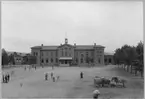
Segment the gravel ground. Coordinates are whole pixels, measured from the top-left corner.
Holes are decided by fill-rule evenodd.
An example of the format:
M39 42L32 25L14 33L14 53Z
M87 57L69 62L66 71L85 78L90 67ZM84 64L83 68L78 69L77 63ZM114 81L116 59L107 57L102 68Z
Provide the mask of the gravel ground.
M134 76L120 68L117 68L117 66L110 65L108 66L102 66L90 68L84 67L57 67L53 70L49 67L34 69L24 71L24 68L16 68L4 70L3 72L8 72L15 71L15 73L13 74L9 83L2 83L2 97L5 98L56 98L92 98L92 92L96 89L93 84L93 77L96 76L104 76L109 78L112 76L118 76L127 80L126 87L127 88L112 88L108 87L100 88L99 89L101 93L99 99L108 99L112 98L123 99L121 98L136 99L143 98L144 92L144 83L142 78ZM59 75L60 77L59 81L54 82L49 78L48 82L44 80L44 73L46 72L54 72L55 76ZM80 71L84 72L84 78L82 79L79 78ZM20 83L24 83L22 87L20 87Z

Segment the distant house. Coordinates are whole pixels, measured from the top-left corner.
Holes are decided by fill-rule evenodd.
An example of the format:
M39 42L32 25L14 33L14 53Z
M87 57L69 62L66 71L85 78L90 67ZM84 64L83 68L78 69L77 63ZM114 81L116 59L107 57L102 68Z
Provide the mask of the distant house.
M114 57L113 59L114 54L113 53L109 53L105 52L104 55L104 59L105 65L114 64Z
M8 52L9 57L11 55L15 56L14 57L14 61L15 65L20 65L24 63L25 63L26 60L23 58L31 54L27 53L23 53L17 52Z

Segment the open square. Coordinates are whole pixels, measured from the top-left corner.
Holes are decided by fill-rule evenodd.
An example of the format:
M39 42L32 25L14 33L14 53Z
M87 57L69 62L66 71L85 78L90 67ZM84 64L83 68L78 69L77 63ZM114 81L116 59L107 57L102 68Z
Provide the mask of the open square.
M123 98L127 97L133 99L138 98L143 98L143 81L144 80L139 77L135 77L118 67L113 65L108 65L110 66L92 67L91 68L85 67L54 67L53 71L51 67L37 68L36 70L32 68L30 71L28 70L25 71L24 68L17 68L9 70L3 70L5 71L9 71L14 70L15 72L12 76L10 81L11 82L2 84L2 97L9 98L7 97L20 98L93 98L93 91L98 88L95 87L93 83L93 77L96 76L108 77L117 76L127 79L126 88L113 88L107 87L99 88L101 94L99 99L121 98ZM60 77L58 81L54 82L52 80L49 75L47 82L46 80L45 82L45 78L44 74L47 72L53 72L55 76L56 75L59 75ZM84 74L84 78L80 80L80 74L81 70ZM21 88L20 83L23 83L22 87Z

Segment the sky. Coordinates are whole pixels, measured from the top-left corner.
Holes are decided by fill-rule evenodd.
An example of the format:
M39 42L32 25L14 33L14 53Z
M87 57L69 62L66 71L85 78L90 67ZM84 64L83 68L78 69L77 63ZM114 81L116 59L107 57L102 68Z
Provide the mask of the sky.
M59 45L64 43L65 36L68 38L68 43L73 45L75 42L77 46L78 45L95 45L93 44L105 46L105 52L113 52L117 48L119 48L125 44L131 45L132 46L136 46L138 42L143 41L143 3L140 1L116 1L118 2L113 1L107 2L109 1L2 1L1 10L1 16L2 42L2 46L6 51L27 52L31 52L31 47L36 46L40 46L41 44L46 45Z

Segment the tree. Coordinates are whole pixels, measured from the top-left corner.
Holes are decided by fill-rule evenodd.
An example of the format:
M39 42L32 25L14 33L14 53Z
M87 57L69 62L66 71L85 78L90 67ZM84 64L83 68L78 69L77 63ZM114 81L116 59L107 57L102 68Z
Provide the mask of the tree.
M144 44L140 41L136 47L136 51L138 55L138 57L137 57L139 61L139 66L138 64L137 69L141 72L141 76L143 76L144 68L143 55L144 51L143 53L144 45L143 47Z
M132 68L132 65L131 64L132 64L132 61L135 60L137 58L136 48L134 46L125 45L122 47L122 50L123 50L124 60L127 67L127 72L129 70L129 67L131 65L131 68ZM132 70L132 69L131 69ZM132 71L131 72L132 72Z
M2 67L4 65L8 65L8 56L6 51L4 50L6 49L2 49Z

